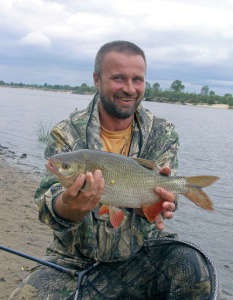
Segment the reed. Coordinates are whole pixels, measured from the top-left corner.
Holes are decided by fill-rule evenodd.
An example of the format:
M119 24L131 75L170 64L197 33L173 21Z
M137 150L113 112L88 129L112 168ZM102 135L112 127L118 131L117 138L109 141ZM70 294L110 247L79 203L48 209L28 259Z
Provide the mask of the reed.
M47 123L39 122L38 127L37 133L38 137L38 140L39 142L47 144L48 142L50 131L52 127L51 123Z

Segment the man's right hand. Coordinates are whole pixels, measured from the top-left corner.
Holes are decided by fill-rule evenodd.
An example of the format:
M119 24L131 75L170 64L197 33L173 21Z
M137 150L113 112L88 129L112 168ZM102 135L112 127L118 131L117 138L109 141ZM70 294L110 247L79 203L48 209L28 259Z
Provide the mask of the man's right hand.
M97 207L101 198L104 188L104 180L102 176L102 172L96 169L94 173L88 172L85 174L80 174L72 185L67 189L56 199L55 204L55 209L57 214L63 218L73 222L77 222L85 216L87 212L92 210ZM85 184L84 188L81 187Z

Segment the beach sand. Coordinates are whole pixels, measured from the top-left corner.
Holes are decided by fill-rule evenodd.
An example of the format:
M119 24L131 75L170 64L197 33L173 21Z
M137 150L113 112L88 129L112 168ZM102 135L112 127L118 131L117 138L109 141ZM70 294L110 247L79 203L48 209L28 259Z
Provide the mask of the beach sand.
M0 245L11 248L39 258L43 257L46 248L52 235L50 229L45 225L39 222L37 212L37 208L33 201L33 195L40 179L32 176L31 174L9 165L0 154L0 203L1 207L0 212ZM0 300L6 300L11 293L28 273L32 267L36 266L36 263L26 259L4 251L0 249Z

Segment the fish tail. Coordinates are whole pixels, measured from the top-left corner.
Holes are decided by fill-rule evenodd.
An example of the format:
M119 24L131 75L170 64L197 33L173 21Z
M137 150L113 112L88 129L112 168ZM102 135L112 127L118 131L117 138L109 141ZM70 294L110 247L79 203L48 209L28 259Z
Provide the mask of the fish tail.
M195 176L191 177L186 177L186 184L188 188L188 189L183 195L193 202L198 206L199 206L204 209L211 210L213 210L213 206L212 203L205 192L203 190L202 192L202 187L206 187L214 183L218 178L217 176Z

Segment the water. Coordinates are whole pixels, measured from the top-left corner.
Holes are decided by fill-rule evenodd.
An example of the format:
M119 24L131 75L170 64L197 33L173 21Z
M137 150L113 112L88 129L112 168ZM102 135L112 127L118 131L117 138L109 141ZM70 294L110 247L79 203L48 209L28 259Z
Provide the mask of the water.
M204 108L174 104L168 104L144 102L144 106L148 108L156 115L167 119L175 124L180 137L179 168L177 172L181 175L216 175L221 178L218 182L206 190L214 204L214 212L205 211L197 207L182 197L179 202L179 207L173 219L166 222L166 230L180 233L180 237L198 244L209 253L210 257L214 260L218 270L221 284L223 288L224 300L233 299L233 236L232 232L233 226L233 189L232 184L233 162L233 111L210 108ZM62 93L40 91L36 90L5 88L0 88L0 145L5 146L16 152L17 162L21 167L40 172L44 169L45 162L43 156L44 145L38 141L38 131L41 125L48 127L65 118L76 108L81 109L86 107L92 97ZM22 153L27 153L27 157L23 159L19 158Z

